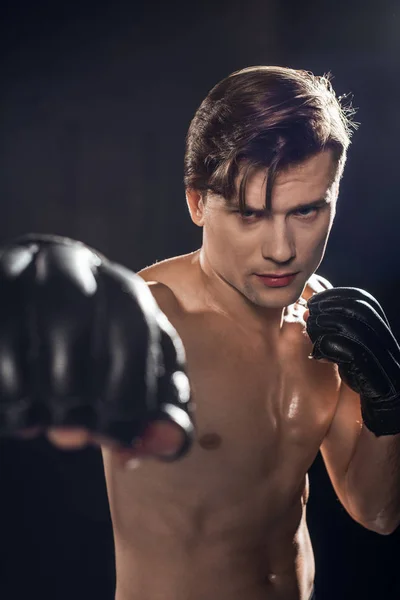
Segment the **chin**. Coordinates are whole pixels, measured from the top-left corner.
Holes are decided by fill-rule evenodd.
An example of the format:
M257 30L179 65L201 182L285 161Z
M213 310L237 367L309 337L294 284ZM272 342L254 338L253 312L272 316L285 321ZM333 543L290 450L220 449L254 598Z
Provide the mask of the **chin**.
M302 286L296 285L288 285L287 287L277 288L267 288L261 291L252 289L247 291L246 296L252 303L260 307L270 309L282 309L295 303L300 297L306 284L300 285Z
M274 300L262 300L254 302L253 303L261 308L269 309L274 310L281 310L294 303L297 299L296 297L296 300L292 300L286 301L276 299Z

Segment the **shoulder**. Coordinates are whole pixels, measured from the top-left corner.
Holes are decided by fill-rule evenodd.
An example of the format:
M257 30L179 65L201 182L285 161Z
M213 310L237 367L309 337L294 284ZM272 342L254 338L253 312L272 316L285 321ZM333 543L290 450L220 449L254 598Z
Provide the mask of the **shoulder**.
M154 281L148 281L147 284L151 293L156 301L158 306L161 310L169 319L173 320L181 314L182 308L174 292L166 285L162 283Z
M171 286L185 274L196 259L198 252L195 252L190 254L182 255L166 259L155 263L139 271L138 275L142 277L146 282L154 281Z
M307 301L314 295L328 289L331 289L333 286L327 279L317 274L313 274L309 279L304 290L302 294L302 298Z
M183 305L182 282L186 282L190 277L190 266L193 262L195 253L184 255L171 258L158 262L141 270L138 274L147 284L161 310L170 318L180 315L183 310Z
M167 284L168 278L167 270L163 268L162 263L156 263L155 265L145 268L137 274L147 283L149 289L156 301L159 307L165 314L168 318L170 318L178 313L180 308L178 300L171 287Z

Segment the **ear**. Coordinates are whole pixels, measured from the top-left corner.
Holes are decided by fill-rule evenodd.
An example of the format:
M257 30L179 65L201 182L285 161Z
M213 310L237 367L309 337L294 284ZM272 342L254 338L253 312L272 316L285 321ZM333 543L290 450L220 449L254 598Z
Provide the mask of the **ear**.
M186 189L186 198L189 211L192 220L197 226L202 227L204 223L204 205L202 193L198 191L193 189Z

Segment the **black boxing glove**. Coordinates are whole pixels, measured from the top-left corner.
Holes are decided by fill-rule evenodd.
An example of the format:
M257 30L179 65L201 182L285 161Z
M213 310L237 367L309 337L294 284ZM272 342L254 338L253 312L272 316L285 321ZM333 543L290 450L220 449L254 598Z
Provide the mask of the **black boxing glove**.
M360 396L363 421L369 430L378 436L400 433L400 349L381 306L369 293L355 288L333 288L314 295L308 302L309 316L307 323L307 332L314 345L312 355L316 359L325 359L337 363L342 380Z
M79 426L130 447L153 421L163 419L174 422L184 432L184 444L174 459L186 453L190 446L193 433L189 384L185 369L185 352L178 334L158 307L147 285L140 277L121 266L110 262L101 255L83 244L66 238L44 235L28 235L11 243L0 250L0 435L11 435L19 430L32 427Z

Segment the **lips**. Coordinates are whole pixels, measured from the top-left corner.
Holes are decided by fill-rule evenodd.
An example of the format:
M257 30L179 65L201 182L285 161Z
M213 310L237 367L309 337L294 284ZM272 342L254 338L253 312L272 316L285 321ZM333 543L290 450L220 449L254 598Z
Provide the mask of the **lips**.
M287 274L264 274L260 275L256 274L256 277L265 285L272 288L283 287L290 285L295 278L298 273L289 273Z
M290 277L295 275L298 273L286 273L280 274L276 273L272 273L270 274L257 274L258 276L263 277L272 278L274 279L286 277Z

